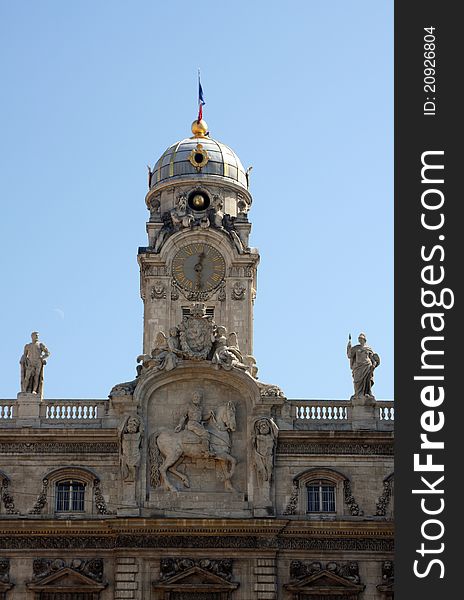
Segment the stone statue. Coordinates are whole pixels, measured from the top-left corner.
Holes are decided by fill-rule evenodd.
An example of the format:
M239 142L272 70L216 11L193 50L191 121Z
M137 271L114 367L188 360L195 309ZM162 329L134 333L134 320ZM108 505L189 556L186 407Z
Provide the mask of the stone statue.
M255 422L253 430L253 441L254 463L260 495L266 505L271 504L271 485L278 428L272 419L268 418L261 418Z
M200 438L205 457L214 457L214 453L210 446L210 435L204 426L203 421L209 421L213 415L211 413L203 419L202 398L202 393L198 390L193 392L191 400L186 407L184 413L174 431L178 433L185 429L192 432Z
M46 346L38 340L39 336L38 332L32 332L31 336L32 342L25 345L23 354L20 360L21 370L21 392L37 394L42 397L43 379L43 368L50 353Z
M136 481L136 470L140 463L141 455L141 447L143 435L143 424L139 417L135 416L129 416L123 423L120 432L120 457L121 477L123 481Z
M230 216L227 212L223 217L222 225L227 232L231 238L238 252L241 254L245 251L241 240L236 231L234 223L234 218Z
M217 368L221 367L227 370L231 370L234 366L245 369L247 368L245 364L243 364L243 357L239 349L237 337L235 331L228 335L226 327L222 326L216 326L213 331L212 340L214 343L214 351L211 362Z
M347 354L352 371L354 386L354 394L353 398L359 398L363 397L374 398L372 394L372 387L374 383L373 375L374 371L380 364L380 358L366 343L367 339L364 333L360 333L358 339L359 344L352 347L351 342L351 335L349 335L349 339L347 347Z
M171 327L169 331L169 338L162 332L158 333L155 340L155 346L150 355L141 355L137 357L137 362L142 362L144 369L154 369L158 371L164 370L169 371L174 369L178 364L182 356L182 351L180 350L179 331L177 327Z
M166 240L174 231L173 221L169 212L165 212L161 217L163 224L157 235L156 239L154 243L154 249L155 253L159 253Z
M192 222L194 221L194 217L188 213L187 202L187 197L185 193L181 193L177 198L176 207L170 211L171 218L173 224L176 229L183 227L186 228L190 227Z

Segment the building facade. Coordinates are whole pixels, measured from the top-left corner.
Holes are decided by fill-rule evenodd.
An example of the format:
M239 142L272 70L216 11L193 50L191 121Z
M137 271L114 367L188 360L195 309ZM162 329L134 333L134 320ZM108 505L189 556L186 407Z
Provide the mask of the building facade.
M135 380L114 385L107 400L49 400L42 398L41 387L48 350L35 331L21 358L21 391L15 400L0 400L0 598L11 600L317 600L379 600L393 597L393 402L377 402L371 392L372 377L379 360L361 333L358 344L347 348L354 379L354 393L350 400L293 401L275 384L261 382L253 352L253 310L259 254L251 245L249 212L252 204L247 173L233 150L209 137L205 121L193 121L192 136L170 146L149 172L147 246L139 248L140 290L144 305L143 344Z

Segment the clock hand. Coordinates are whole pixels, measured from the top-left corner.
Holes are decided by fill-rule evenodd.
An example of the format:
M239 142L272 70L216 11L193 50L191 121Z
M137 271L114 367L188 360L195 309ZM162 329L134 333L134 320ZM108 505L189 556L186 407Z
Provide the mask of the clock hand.
M199 254L198 259L200 261L195 264L194 268L196 275L196 285L197 289L201 289L201 278L203 267L203 261L205 256L204 252L203 252Z

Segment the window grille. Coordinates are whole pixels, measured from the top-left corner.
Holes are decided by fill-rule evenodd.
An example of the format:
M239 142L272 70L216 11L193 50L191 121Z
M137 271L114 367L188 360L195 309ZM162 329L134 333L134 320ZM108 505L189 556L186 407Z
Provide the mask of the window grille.
M310 482L307 486L307 491L308 507L307 512L311 513L314 512L335 512L335 485L328 482L319 481L317 482Z
M56 484L56 512L84 512L84 502L85 484L70 480Z

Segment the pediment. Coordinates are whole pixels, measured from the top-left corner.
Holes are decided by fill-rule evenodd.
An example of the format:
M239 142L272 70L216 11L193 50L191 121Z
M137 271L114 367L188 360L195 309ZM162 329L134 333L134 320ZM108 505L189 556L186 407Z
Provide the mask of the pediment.
M58 591L62 592L83 591L99 591L105 588L106 584L99 583L83 574L75 571L70 568L66 567L43 578L40 582L27 584L28 589L38 591Z
M337 591L346 594L352 593L356 594L363 590L365 586L361 585L326 570L322 570L298 580L285 585L285 588L292 591L320 593L329 591L333 592Z
M195 590L198 591L203 590L230 591L234 590L238 587L238 583L233 583L213 573L207 571L196 565L163 581L159 582L153 583L153 587L157 589Z

